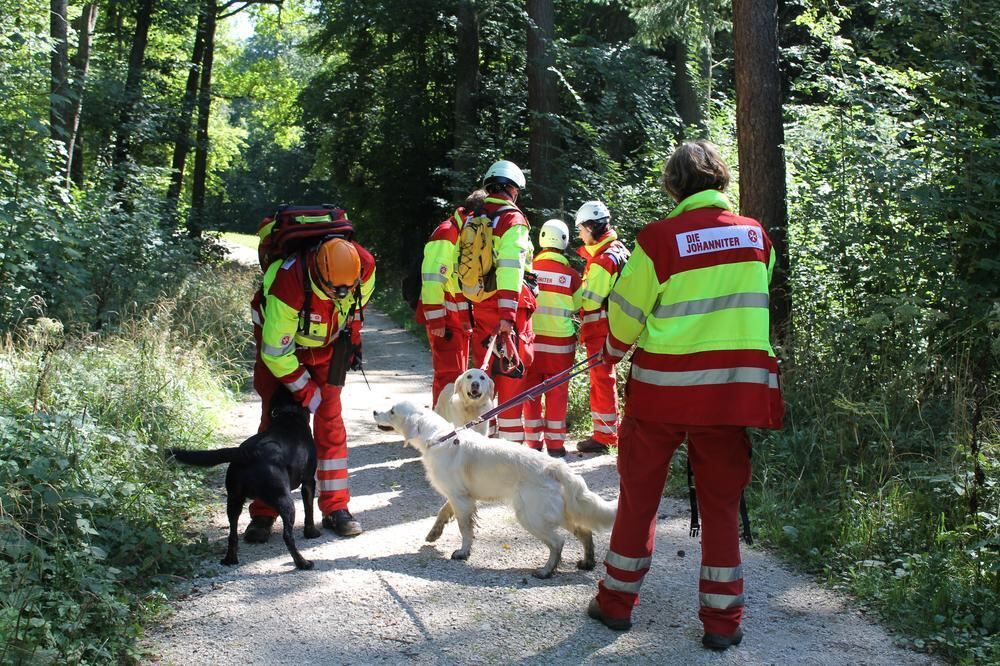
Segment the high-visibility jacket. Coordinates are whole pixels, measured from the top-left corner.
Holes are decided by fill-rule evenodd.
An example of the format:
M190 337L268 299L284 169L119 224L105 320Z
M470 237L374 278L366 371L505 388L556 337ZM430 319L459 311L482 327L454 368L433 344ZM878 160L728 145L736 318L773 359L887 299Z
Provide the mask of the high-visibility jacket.
M594 245L585 245L577 249L578 254L587 261L583 274L581 339L585 340L596 337L604 338L607 333L606 301L622 268L629 257L629 251L617 238L617 233L610 228Z
M434 328L444 327L460 330L471 330L469 303L463 294L457 278L456 269L458 235L468 211L460 207L436 228L425 245L421 270L421 290L416 321Z
M252 317L255 324L261 326L261 358L267 369L296 396L316 394L317 384L326 384L326 377L315 381L294 353L299 347L318 348L328 346L346 325L351 325L352 336L357 336L356 342L360 342L360 309L366 305L374 289L375 277L375 263L371 254L357 243L353 243L361 259L361 282L358 290L339 300L330 299L308 278L303 253L298 253L287 259L273 262L264 275L262 287L252 303ZM308 311L309 321L304 323L307 287L311 290Z
M495 300L500 320L515 321L519 297L522 287L524 272L531 269L533 249L528 222L521 211L513 207L513 203L506 193L501 192L486 198L483 212L492 218L500 208L507 208L496 216L493 226L493 261L496 272L497 292L490 298Z
M731 213L724 194L711 190L698 193L682 201L666 219L648 224L638 235L637 245L610 295L608 314L610 332L604 349L607 360L619 360L637 340L626 390L626 415L642 419L686 425L725 425L780 428L783 412L776 359L769 341L769 285L775 259L770 241L758 221Z
M536 275L538 284L537 306L532 318L533 331L538 336L557 338L573 338L576 333L576 323L574 317L581 307L582 297L582 282L580 274L570 266L565 256L559 251L547 248L541 250L535 257L533 263L533 271ZM551 352L552 350L543 349L536 344L536 352Z

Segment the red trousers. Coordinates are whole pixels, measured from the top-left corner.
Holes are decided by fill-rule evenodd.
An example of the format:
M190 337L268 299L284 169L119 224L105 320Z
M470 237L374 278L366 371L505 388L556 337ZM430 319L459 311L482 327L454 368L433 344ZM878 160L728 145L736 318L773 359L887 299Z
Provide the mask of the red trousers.
M605 445L615 446L618 442L618 417L619 408L616 384L617 379L614 366L610 364L601 364L591 368L589 372L590 386L590 402L593 431L593 439ZM583 341L588 357L603 349L605 338L591 337Z
M436 405L438 397L443 389L449 384L453 383L468 367L471 331L450 328L446 328L446 337L435 336L430 333L431 327L427 326L427 334L431 352L433 372L432 395L432 405Z
M740 624L743 608L743 582L739 543L739 506L741 494L750 479L750 444L745 428L736 426L683 426L624 417L617 462L620 479L619 505L606 560L607 575L599 584L598 601L604 615L615 618L629 618L633 607L638 603L640 586L651 564L658 508L672 455L687 436L689 459L694 473L701 524L702 553L699 584L700 618L707 633L732 635Z
M300 362L307 368L310 374L320 385L322 400L312 419L312 426L317 455L317 477L318 503L321 514L325 516L336 510L347 507L350 497L348 484L347 437L341 410L341 387L325 384L332 352L332 345L322 348L299 348L296 352ZM270 399L280 384L260 358L259 345L253 379L254 388L261 397L262 413L259 431L264 430L269 424ZM251 504L249 510L251 516L278 516L274 508L256 499Z
M475 325L472 334L471 344L474 367L482 368L490 339L499 329L499 317L494 297L481 303L473 303L473 316ZM516 326L519 340L518 353L527 373L532 365L534 353L533 346L534 335L532 331L530 318L524 305L524 296L523 291L517 314ZM523 403L498 414L498 437L515 442L523 442L525 437L522 417ZM501 375L492 376L491 368L487 367L486 372L491 375L496 385L498 405L518 394L530 386L523 378L513 378Z
M524 425L526 442L530 447L540 450L544 444L547 449L554 450L563 449L566 436L566 418L569 390L568 381L524 404ZM574 337L559 338L538 335L535 340L535 351L533 363L524 380L522 389L533 387L573 365L576 342Z

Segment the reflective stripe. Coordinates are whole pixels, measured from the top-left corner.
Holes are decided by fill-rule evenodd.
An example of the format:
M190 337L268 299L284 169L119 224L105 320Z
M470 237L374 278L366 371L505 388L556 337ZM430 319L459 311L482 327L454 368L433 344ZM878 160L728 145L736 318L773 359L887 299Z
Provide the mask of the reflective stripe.
M497 419L499 427L515 427L520 428L522 425L522 420L519 418L515 419L509 418L499 418Z
M545 420L545 426L547 429L556 430L562 429L566 427L565 421L557 421Z
M252 323L258 326L263 326L263 320L260 314L256 309L252 309L251 313L251 317Z
M529 432L525 434L525 441L543 441L543 434L540 432Z
M496 263L497 268L521 268L522 264L519 260L505 259L499 259Z
M447 276L443 274L437 273L422 273L421 276L423 281L439 282L443 283L447 283Z
M633 364L631 371L632 377L638 381L658 386L687 386L712 385L738 383L749 383L762 384L770 386L772 374L765 368L741 367L706 370L684 371L662 371L646 369Z
M603 582L604 586L608 589L622 592L638 594L642 584L642 578L638 581L632 582L621 581L609 575L607 575Z
M617 291L613 291L609 297L609 301L618 305L622 312L626 315L637 321L641 326L646 322L646 316L641 309L635 306L628 301Z
M711 298L684 301L668 305L661 305L654 310L654 316L658 318L665 318L704 314L716 311L733 308L769 308L769 302L768 293L746 292Z
M715 582L733 582L742 579L742 568L740 564L734 567L712 567L703 565L701 568L700 579Z
M284 382L284 384L292 393L299 391L307 385L311 377L308 371L304 371L296 380L289 382Z
M565 354L574 352L576 348L576 344L564 345L552 345L541 343L536 343L534 346L535 351L556 354Z
M444 305L447 310L457 312L464 311L469 309L469 304L465 301L459 302L445 301Z
M316 389L307 407L310 413L315 413L319 406L322 400L321 391Z
M602 311L584 315L583 319L583 323L592 323L592 322L607 318L606 312Z
M501 430L501 431L497 433L498 437L505 440L517 442L524 441L524 437L523 433L519 432L510 432Z
M339 458L335 459L317 459L317 471L328 471L347 470L348 468L347 458Z
M558 441L562 441L566 440L567 436L565 432L559 433L555 433L546 431L545 436L546 440Z
M524 426L534 428L541 427L545 422L541 419L525 419L524 422Z
M600 423L594 423L593 426L594 431L609 434L617 434L617 427L613 425L604 425Z
M499 308L516 309L517 307L517 301L512 299L498 299L497 304Z
M275 357L282 356L287 354L294 350L295 345L294 341L282 347L273 346L266 343L262 343L262 353Z
M744 605L744 594L734 595L729 595L709 593L699 593L699 599L701 606L718 609L726 609Z
M619 351L618 349L607 343L604 348L605 354L609 356L614 358L619 359L623 358L626 352Z
M298 336L310 341L321 343L325 343L327 338L325 336L303 335L299 334Z
M446 316L446 311L442 309L436 309L425 313L425 319L434 319L441 318Z
M770 373L768 383L769 388L774 389L779 389L778 375L775 373Z
M535 314L539 314L563 317L571 317L574 312L572 309L551 307L547 306L540 306L535 310Z
M348 489L349 485L349 480L346 478L340 478L336 479L317 479L317 487L319 491L335 491Z
M605 297L588 289L581 292L581 298L591 300L597 302L602 302Z
M605 563L611 566L624 571L638 571L649 568L651 564L651 556L641 557L636 558L624 556L609 550L605 559Z
M613 413L609 414L594 412L592 410L591 414L592 418L602 420L606 422L617 422L618 417L618 413Z

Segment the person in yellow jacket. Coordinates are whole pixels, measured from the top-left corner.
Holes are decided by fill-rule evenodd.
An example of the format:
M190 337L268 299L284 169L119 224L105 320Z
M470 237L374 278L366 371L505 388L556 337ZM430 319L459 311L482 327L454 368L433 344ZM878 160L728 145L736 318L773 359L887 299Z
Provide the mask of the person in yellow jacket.
M354 536L361 533L361 527L348 509L350 495L348 483L347 436L341 412L341 387L328 382L334 345L343 330L350 336L355 357L347 362L356 366L360 364L361 309L366 305L374 289L375 263L371 254L356 242L335 238L271 264L265 272L262 286L251 303L257 352L253 384L262 401L261 431L268 427L271 395L282 384L313 414L313 431L317 454L317 478L318 504L323 517L323 525L340 536ZM251 522L243 536L250 542L266 542L277 514L274 508L255 500L250 507Z
M583 244L577 252L586 262L583 275L581 340L589 357L602 349L607 333L607 320L606 301L629 254L627 248L618 240L616 232L611 224L611 213L605 204L599 201L588 201L580 207L576 215L576 226ZM590 369L590 404L593 430L590 437L577 443L577 450L586 453L605 453L609 446L618 445L618 399L614 367L602 363Z
M780 428L784 409L779 385L777 362L769 340L769 285L776 253L759 222L733 213L725 193L730 174L717 149L709 142L699 141L681 145L665 164L662 184L677 204L666 219L646 225L638 235L635 248L609 298L605 360L615 364L636 343L625 391L626 401L618 452L619 504L605 563L607 572L587 613L614 630L627 630L651 561L658 509L672 454L686 440L697 491L702 543L699 589L699 616L704 626L703 646L720 651L741 643L744 582L740 558L738 517L741 493L751 477L750 444L745 428Z
M568 246L570 234L565 223L556 218L543 223L539 233L540 250L534 258L533 267L538 286L537 307L532 318L533 331L535 335L533 362L524 380L524 388L530 388L569 368L573 363L576 346L576 316L581 306L582 281L579 273L570 265L564 253ZM539 451L544 446L551 457L565 457L566 419L569 384L564 383L524 404L525 435L528 446Z

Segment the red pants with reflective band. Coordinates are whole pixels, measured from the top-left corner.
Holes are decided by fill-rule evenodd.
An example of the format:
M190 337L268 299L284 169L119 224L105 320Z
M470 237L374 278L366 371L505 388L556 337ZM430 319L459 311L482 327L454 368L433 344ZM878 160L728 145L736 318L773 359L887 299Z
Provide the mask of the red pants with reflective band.
M469 354L469 345L471 332L451 328L447 328L447 337L440 337L432 335L428 325L427 335L431 350L433 373L432 396L432 405L436 405L437 399L442 390L449 384L454 382L468 368Z
M539 397L524 403L525 440L531 448L541 449L543 444L550 450L563 448L566 435L566 418L569 390L568 382L559 385ZM536 346L533 363L524 380L522 390L533 387L571 366L574 360L574 353L551 353L539 350L537 345L575 346L575 338L571 337L563 338L549 337L538 335L535 340Z
M750 444L744 428L735 426L695 427L669 424L626 417L623 421L617 463L620 479L619 505L606 560L607 577L599 583L598 599L603 613L612 618L628 618L639 599L638 589L648 570L653 550L657 513L671 457L687 435L689 456L695 479L701 524L702 555L699 585L700 616L706 632L731 636L740 624L743 608L743 583L739 545L739 505L741 494L750 479Z
M471 344L474 367L482 368L489 340L499 329L499 315L494 297L481 303L473 303L473 315L475 326L472 333ZM533 362L534 353L533 346L534 337L530 320L522 306L525 298L523 290L515 323L518 333L519 343L518 352L527 374ZM523 403L502 412L497 416L498 430L498 437L516 442L524 442L524 428L522 418ZM496 386L498 404L505 402L530 386L522 378L516 379L499 375L493 376L490 372L491 368L487 367L486 371L493 379Z
M618 420L619 408L616 384L616 377L615 366L608 364L601 364L589 370L590 388L590 404L593 427L593 439L603 444L614 446L618 443ZM603 350L605 339L593 337L583 341L588 357L599 351Z
M317 454L317 487L318 503L321 514L325 516L338 509L347 507L350 497L348 485L347 446L347 437L341 410L341 387L326 385L332 346L315 349L299 348L296 353L300 361L308 370L314 381L320 384L322 401L312 419L312 427ZM253 380L255 390L261 396L262 416L259 431L266 429L269 424L269 403L274 392L281 384L263 363L258 351ZM251 516L278 516L274 508L256 499L251 504L249 510Z

